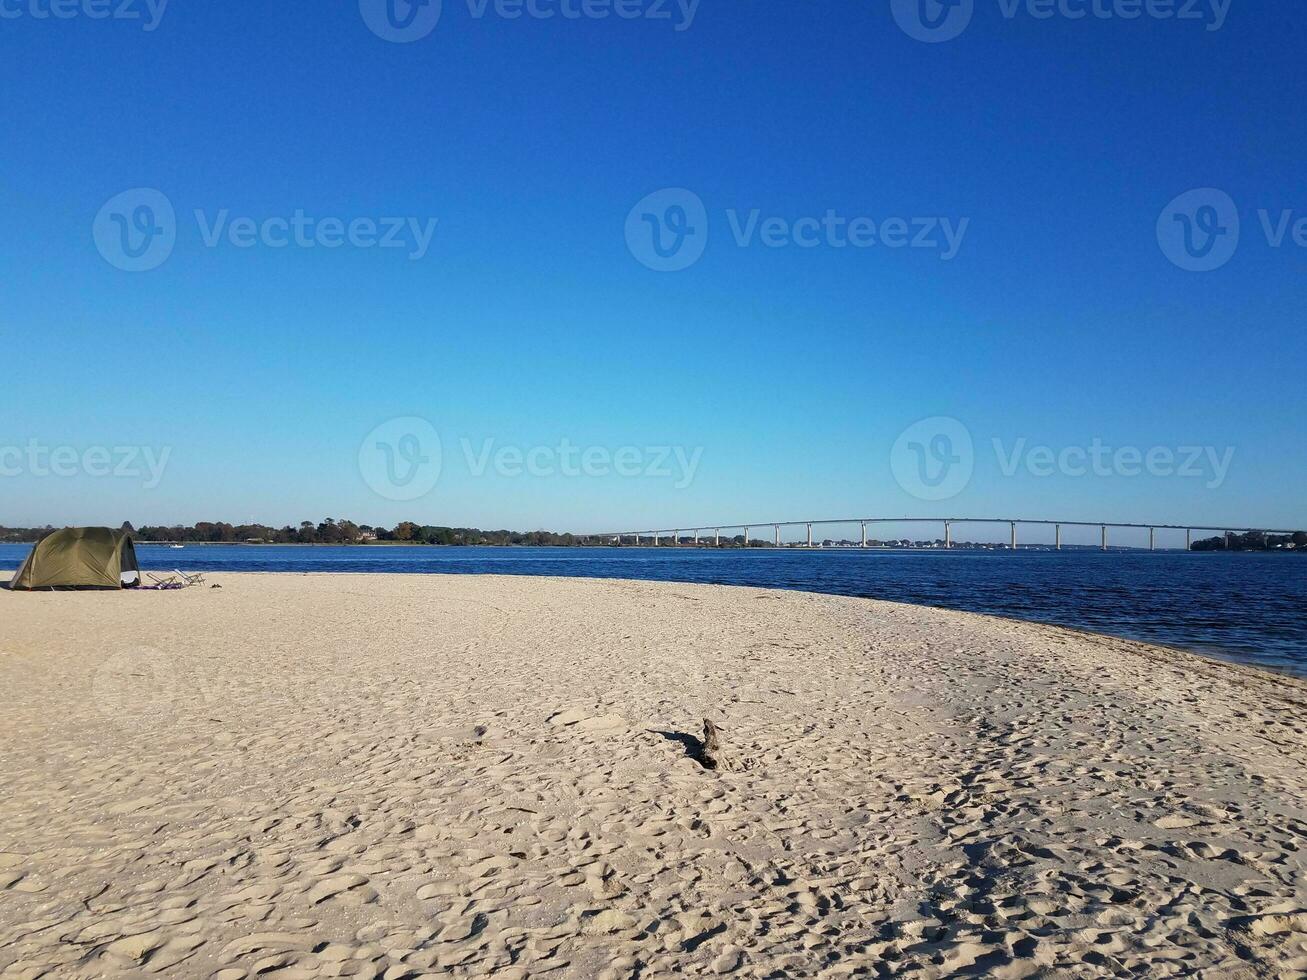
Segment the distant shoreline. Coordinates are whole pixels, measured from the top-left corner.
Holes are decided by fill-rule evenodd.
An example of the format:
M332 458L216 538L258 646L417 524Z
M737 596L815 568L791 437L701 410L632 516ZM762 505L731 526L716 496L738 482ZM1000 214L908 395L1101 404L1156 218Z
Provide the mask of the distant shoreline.
M508 550L535 550L549 548L564 550L600 549L605 550L733 552L806 551L847 552L875 551L884 552L1012 552L1008 546L955 545L950 548L871 545L824 546L815 545L810 548L800 544L777 547L773 545L743 547L738 545L725 547L689 544L649 546L598 544L574 545L488 544L454 544L388 541L343 543L303 542L243 542L147 541L135 540L136 547L170 547L177 543L184 547L298 548L383 548L406 547L441 549L482 548ZM1185 554L1205 554L1277 553L1273 551L1261 552L1215 551L1208 552L1188 551L1182 548L1155 548L1152 553ZM1062 552L1102 552L1100 545L1061 545ZM1054 545L1024 545L1017 548L1017 552L1056 552ZM1111 546L1109 552L1150 552L1147 547ZM12 544L30 544L30 542L6 542Z

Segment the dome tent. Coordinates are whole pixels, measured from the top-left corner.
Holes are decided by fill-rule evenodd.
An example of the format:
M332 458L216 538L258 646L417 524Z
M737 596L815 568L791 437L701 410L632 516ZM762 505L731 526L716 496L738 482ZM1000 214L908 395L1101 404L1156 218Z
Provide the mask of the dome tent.
M10 583L10 590L77 588L118 589L140 585L140 572L131 536L125 531L106 528L66 528L50 534L38 542Z

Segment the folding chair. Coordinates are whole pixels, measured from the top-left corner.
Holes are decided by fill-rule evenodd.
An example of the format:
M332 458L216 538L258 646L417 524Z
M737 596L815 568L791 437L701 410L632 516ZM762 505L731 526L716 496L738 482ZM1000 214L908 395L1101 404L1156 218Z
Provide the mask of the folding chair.
M154 588L163 590L183 588L183 584L178 581L176 576L171 574L161 576L156 574L147 572L146 575L154 584Z

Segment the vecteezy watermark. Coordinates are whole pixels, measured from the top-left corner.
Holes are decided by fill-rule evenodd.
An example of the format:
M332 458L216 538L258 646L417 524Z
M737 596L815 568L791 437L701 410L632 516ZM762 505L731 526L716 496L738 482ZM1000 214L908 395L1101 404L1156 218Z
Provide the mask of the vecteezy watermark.
M956 256L969 226L970 218L959 218L956 223L948 217L889 217L878 220L865 216L845 217L828 208L821 217L802 217L792 221L778 216L763 217L757 208L742 218L736 210L728 209L726 215L735 244L743 249L757 242L767 248L869 248L879 245L891 249L910 247L938 252L941 260L948 261Z
M492 17L505 20L603 20L611 18L628 20L669 21L677 33L689 29L695 18L700 0L466 0L468 14L474 21ZM442 13L441 0L359 0L360 11L365 23L372 32L384 40L397 43L409 43L423 39L435 30Z
M384 40L395 43L410 43L421 40L433 32L440 19L442 8L441 0L359 0L359 9L365 23L373 33Z
M432 491L439 480L442 467L442 444L438 433L429 421L420 417L408 416L389 420L377 426L361 442L358 452L358 466L365 483L379 496L392 501L410 501L423 497Z
M625 224L625 238L631 254L648 268L661 272L680 271L697 262L707 246L708 222L706 208L697 194L683 188L666 188L644 196L629 212Z
M627 20L669 21L676 32L686 31L693 24L700 0L467 0L468 11L474 19L481 19L491 14L503 19L513 20L525 17L538 20L550 20L557 18L568 20L603 20L611 18Z
M1163 254L1177 267L1192 272L1209 272L1221 268L1233 258L1240 244L1245 223L1233 198L1224 191L1213 188L1201 188L1182 193L1165 207L1157 220L1156 235ZM1307 250L1307 215L1301 215L1293 209L1259 209L1256 213L1256 225L1269 248L1280 249L1288 244Z
M483 439L478 446L464 437L460 442L469 473L476 478L491 472L500 477L511 478L526 476L545 478L556 477L575 478L582 477L603 478L613 476L625 478L671 479L676 490L688 488L694 480L705 449L671 445L625 446L614 449L603 446L579 446L564 438L556 445L539 445L528 447L513 445L498 446L494 439Z
M993 0L1001 17L1009 22L1024 17L1038 21L1059 19L1067 21L1133 21L1141 19L1201 23L1208 32L1218 31L1224 26L1233 0ZM904 33L917 40L929 43L949 41L961 35L972 22L977 0L891 0L892 16Z
M162 265L171 255L176 244L177 222L172 202L161 192L151 188L137 188L117 194L103 205L93 222L93 239L102 257L112 265L124 271L135 272L149 271Z
M1173 199L1160 214L1156 226L1157 240L1164 254L1176 266L1191 272L1211 272L1225 265L1233 256L1239 245L1241 230L1239 211L1233 199L1225 192L1212 188L1201 188L1189 191Z
M1235 454L1235 447L1195 446L1153 446L1145 448L1127 445L1112 447L1096 436L1087 446L1065 446L1058 449L1045 445L1029 446L1026 438L1018 438L1009 448L999 437L991 440L1001 474L1010 478L1023 469L1034 478L1045 478L1059 475L1074 478L1090 476L1132 478L1146 475L1161 478L1204 479L1205 489L1218 490L1225 482Z
M1226 482L1235 454L1235 448L1206 445L1113 446L1098 436L1083 444L1061 446L1033 445L1023 436L1010 444L1000 437L990 440L998 473L1004 477L1124 478L1148 477L1202 480L1205 489L1217 490ZM963 422L951 417L934 417L914 423L902 432L890 450L890 469L900 487L917 500L936 501L954 498L970 484L977 462L972 435Z
M675 445L581 446L564 437L555 444L520 445L499 443L495 438L473 439L461 436L459 444L467 475L475 479L491 476L502 478L639 478L672 480L674 489L685 489L693 482L705 450ZM441 479L443 467L442 440L432 423L424 418L409 416L389 420L376 427L362 440L358 452L358 466L365 483L380 496L393 501L411 501L429 494Z
M266 248L276 250L288 248L311 249L404 249L409 260L418 261L427 257L439 219L396 216L342 218L331 216L313 216L298 208L290 214L259 217L235 216L226 208L215 211L196 210L192 211L201 244L210 249L228 246L240 249ZM162 265L174 252L178 236L178 221L171 201L157 189L139 188L116 195L101 208L93 225L93 239L102 257L116 268L133 272L149 271Z
M428 253L438 222L436 218L419 219L414 217L359 217L348 219L333 217L313 217L298 209L289 217L276 216L259 219L244 217L232 218L228 210L224 209L211 215L198 209L193 213L205 247L215 248L226 242L236 248L247 249L261 246L274 249L291 247L310 248L407 249L407 259L420 261Z
M942 261L950 261L958 254L970 225L970 218L848 216L828 208L819 216L803 216L796 219L764 214L757 207L746 212L727 208L723 214L731 239L737 248L763 247L770 249L795 248L867 249L875 247L890 249L912 248L935 252ZM680 271L700 260L708 242L709 224L708 211L698 195L684 188L665 188L643 197L627 214L624 229L627 248L640 263L658 272Z
M937 43L951 40L959 36L969 25L974 14L974 0L892 0L891 7L893 17L903 31L914 39L929 43Z
M136 21L141 23L143 31L152 32L159 27L170 0L0 0L0 20L28 19L38 21L84 19L96 20Z
M956 419L937 416L918 421L903 431L892 446L890 457L891 471L899 485L912 496L924 501L940 501L957 496L970 483L975 461L972 437L966 427Z
M172 447L128 446L93 446L82 449L67 445L51 446L31 438L25 445L0 445L0 478L15 478L25 476L39 478L71 478L79 476L140 481L142 490L153 490L160 484L172 453Z

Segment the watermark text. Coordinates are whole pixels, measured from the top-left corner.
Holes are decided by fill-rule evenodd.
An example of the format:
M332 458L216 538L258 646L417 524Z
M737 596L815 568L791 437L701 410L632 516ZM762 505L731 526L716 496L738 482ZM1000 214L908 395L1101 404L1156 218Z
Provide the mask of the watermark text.
M94 20L136 21L141 23L144 32L154 32L159 26L171 0L0 0L0 20L30 19L35 21L68 20L79 18Z
M141 481L142 490L153 490L160 484L172 453L172 447L128 446L94 446L82 449L67 445L52 446L31 438L25 445L0 445L0 478L15 478L20 476L66 478L81 476Z

